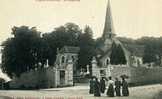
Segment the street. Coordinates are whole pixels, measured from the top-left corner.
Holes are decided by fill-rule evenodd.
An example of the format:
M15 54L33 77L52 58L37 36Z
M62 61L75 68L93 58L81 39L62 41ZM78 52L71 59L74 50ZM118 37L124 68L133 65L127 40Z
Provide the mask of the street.
M88 92L89 87L86 85L79 85L74 87L56 88L47 89L35 90L1 90L0 93L0 99L33 99L156 99L156 98L160 91L162 91L162 85L158 84L154 85L150 85L144 86L132 87L128 90L130 90L130 96L128 97L114 97L112 98L108 97L104 94L103 93L101 97L94 97L94 96L89 94ZM160 99L159 96L158 99ZM3 97L4 96L6 97ZM11 98L8 98L9 97Z

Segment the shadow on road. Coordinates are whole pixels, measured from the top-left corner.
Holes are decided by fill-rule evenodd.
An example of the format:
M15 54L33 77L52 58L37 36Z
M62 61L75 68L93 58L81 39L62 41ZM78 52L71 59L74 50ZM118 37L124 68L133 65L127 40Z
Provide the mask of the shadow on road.
M162 91L161 91L153 98L156 99L162 99Z
M4 96L0 96L0 99L13 99L10 97Z

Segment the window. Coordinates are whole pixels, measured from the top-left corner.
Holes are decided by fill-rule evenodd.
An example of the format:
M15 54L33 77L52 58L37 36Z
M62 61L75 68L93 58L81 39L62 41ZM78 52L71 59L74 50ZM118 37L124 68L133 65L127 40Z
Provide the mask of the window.
M106 71L104 70L100 70L100 76L106 76Z
M65 58L66 57L62 56L61 61L61 63L65 63Z
M108 59L110 58L106 59L106 65L109 65L110 63L110 59Z
M71 56L73 63L75 59L75 57L74 56Z

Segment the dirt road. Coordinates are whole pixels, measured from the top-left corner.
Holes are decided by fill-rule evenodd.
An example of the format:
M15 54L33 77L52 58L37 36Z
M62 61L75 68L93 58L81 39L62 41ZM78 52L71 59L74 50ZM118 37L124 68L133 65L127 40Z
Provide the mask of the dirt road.
M63 88L54 88L50 89L36 90L11 90L5 91L7 90L1 90L0 93L0 99L10 99L7 97L11 97L13 99L155 99L159 93L161 90L162 92L162 85L158 84L156 85L151 85L145 86L133 87L129 89L130 91L130 96L128 97L114 97L112 98L108 97L104 94L103 93L101 97L95 97L92 95L88 94L88 86L83 85L79 86ZM3 96L8 96L6 97L1 97Z

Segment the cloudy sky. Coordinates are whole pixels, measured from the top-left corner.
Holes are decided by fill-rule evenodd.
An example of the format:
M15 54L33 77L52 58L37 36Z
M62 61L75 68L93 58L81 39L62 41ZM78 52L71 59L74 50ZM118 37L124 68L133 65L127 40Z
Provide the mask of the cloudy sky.
M39 31L46 32L52 31L55 27L62 25L68 22L73 22L77 24L82 28L86 25L88 25L93 29L94 35L95 38L101 36L103 31L105 16L106 12L107 0L82 0L78 1L72 0L74 1L54 0L39 1L37 0L0 0L0 42L4 41L7 38L11 36L10 34L12 26L17 26L26 25L31 27L36 26ZM112 18L113 16L114 27L117 35L120 36L124 36L134 38L138 38L142 36L153 36L157 37L162 36L162 0L111 0Z

